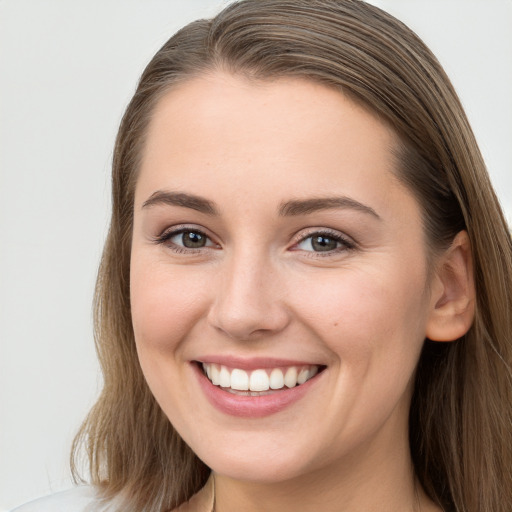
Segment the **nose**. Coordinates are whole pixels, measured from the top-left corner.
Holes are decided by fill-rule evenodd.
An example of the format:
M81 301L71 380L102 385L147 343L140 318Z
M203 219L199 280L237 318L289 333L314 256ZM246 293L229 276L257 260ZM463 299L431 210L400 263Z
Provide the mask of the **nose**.
M279 333L287 326L290 320L290 315L285 303L285 290L279 274L269 261L251 254L239 254L227 259L223 268L218 277L220 284L217 288L208 316L209 323L217 330L229 337L240 341L257 339Z

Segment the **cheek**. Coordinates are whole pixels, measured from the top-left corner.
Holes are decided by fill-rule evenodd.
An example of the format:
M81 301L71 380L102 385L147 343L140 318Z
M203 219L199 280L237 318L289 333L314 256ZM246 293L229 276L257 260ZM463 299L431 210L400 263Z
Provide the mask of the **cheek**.
M199 320L204 313L207 290L204 277L200 272L191 272L182 268L174 269L168 265L145 263L143 258L133 257L131 271L131 303L132 319L136 343L139 351L146 350L163 354L167 353L171 350L178 350L181 342L190 330Z
M425 332L426 303L423 298L424 280L422 271L405 274L398 266L387 266L385 273L378 267L357 271L347 271L336 279L308 280L309 284L302 292L302 316L310 330L327 346L332 356L331 373L331 405L328 409L332 417L332 439L340 439L339 446L344 446L348 438L356 444L377 430L396 409L402 411L402 418L406 418L410 399L411 381L423 344Z
M187 390L181 385L186 378L188 364L182 364L185 360L184 353L185 343L192 328L200 321L204 311L204 277L197 272L188 272L182 267L174 268L163 261L155 262L143 257L143 252L132 255L131 277L130 275L132 320L138 357L145 378L155 398L166 413L173 412L172 421L186 416L186 404L192 402Z
M421 268L407 273L400 265L382 264L382 266L369 266L363 269L349 269L335 276L319 276L315 279L304 279L300 287L294 292L296 296L300 296L300 306L305 322L318 332L333 352L343 359L349 356L351 360L369 361L373 354L385 353L387 358L392 356L398 361L408 353L417 352L418 345L422 344L425 333L427 304L423 296L425 279Z

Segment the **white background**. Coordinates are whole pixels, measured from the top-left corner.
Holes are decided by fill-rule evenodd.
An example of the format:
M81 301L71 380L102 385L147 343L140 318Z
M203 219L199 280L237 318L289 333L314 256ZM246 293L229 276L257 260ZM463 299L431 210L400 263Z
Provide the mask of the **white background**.
M97 394L101 382L93 348L90 305L97 266L108 222L109 196L109 169L116 128L144 65L170 35L189 20L213 15L225 0L0 0L0 511L43 494L69 487L68 454L72 437ZM512 0L376 0L372 1L408 23L430 45L449 73L464 103L507 215L512 220L512 9Z

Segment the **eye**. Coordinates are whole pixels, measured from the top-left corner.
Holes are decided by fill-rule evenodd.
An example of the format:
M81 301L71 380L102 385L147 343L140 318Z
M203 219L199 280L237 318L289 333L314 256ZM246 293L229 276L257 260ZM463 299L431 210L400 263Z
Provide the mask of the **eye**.
M167 245L171 249L177 252L185 252L189 250L197 250L209 247L215 247L216 245L205 233L197 229L185 228L167 230L161 235L155 239L156 243Z
M294 249L310 252L323 253L327 253L338 252L349 249L353 249L355 245L340 234L328 232L317 232L311 234L303 239L295 245Z
M175 234L168 239L170 242L176 245L191 249L196 249L206 247L209 241L208 237L202 233L198 231L189 231L187 230L180 233Z

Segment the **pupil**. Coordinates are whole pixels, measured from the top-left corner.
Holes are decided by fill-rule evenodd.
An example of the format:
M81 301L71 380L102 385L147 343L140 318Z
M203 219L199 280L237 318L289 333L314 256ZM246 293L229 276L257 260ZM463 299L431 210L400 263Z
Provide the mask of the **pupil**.
M312 246L315 251L329 251L337 249L337 241L333 239L327 237L321 236L317 236L312 238Z
M206 242L206 238L200 234L196 232L184 232L182 236L182 241L184 246L188 248L200 248L205 246Z

